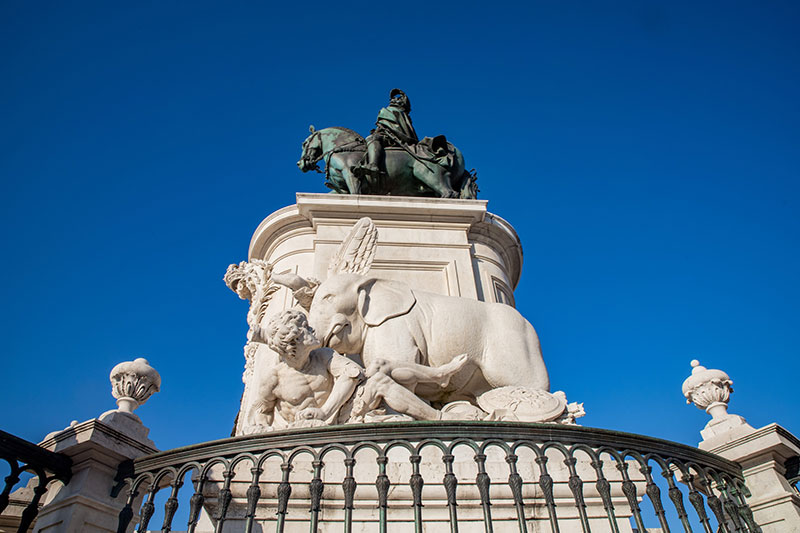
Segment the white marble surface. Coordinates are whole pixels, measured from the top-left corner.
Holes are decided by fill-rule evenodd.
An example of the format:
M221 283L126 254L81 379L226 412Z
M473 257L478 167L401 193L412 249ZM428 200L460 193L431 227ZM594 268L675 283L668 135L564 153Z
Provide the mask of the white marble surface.
M421 383L413 389L421 398L441 404L450 401L471 400L494 387L519 386L535 390L549 390L549 382L535 329L513 309L513 289L519 280L523 253L516 233L506 221L486 211L486 201L320 194L297 194L297 204L274 212L259 225L250 244L249 261L231 266L225 280L239 296L251 301L243 396L235 434L252 433L253 408L260 402L258 390L280 357L263 343L251 342L254 329L265 327L270 318L298 304L290 290L281 289L261 298L231 282L233 271L257 270L247 263L267 265L270 275L320 279L308 318L321 341L341 354L353 355L365 370L378 358L437 367L465 353L469 364L443 388ZM357 220L370 216L379 235L366 271L329 274L329 269ZM572 413L579 417L582 411L573 408Z

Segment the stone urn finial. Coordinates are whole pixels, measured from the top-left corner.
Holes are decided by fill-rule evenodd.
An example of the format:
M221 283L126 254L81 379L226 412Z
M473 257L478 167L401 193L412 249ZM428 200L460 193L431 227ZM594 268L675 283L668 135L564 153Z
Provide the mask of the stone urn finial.
M115 366L110 373L110 379L112 386L112 395L116 398L119 411L130 413L143 404L155 393L160 390L161 378L158 372L150 366L147 360L143 358L138 358L133 361L124 362Z
M728 404L733 388L733 383L729 376L721 370L713 369L708 369L701 365L698 360L691 360L692 374L683 382L682 391L688 404L693 404L697 407L706 411L712 418L700 434L706 439L726 433L740 426L750 427L742 417L728 413Z
M700 365L699 360L692 360L690 364L693 368L691 376L683 382L682 390L688 404L692 403L712 416L712 419L721 419L726 417L730 395L733 391L733 382L725 372L714 369L710 370Z

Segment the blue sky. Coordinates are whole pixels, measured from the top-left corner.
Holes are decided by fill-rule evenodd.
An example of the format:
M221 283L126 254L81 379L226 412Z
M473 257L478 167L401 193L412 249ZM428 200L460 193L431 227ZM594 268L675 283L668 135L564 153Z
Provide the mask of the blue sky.
M797 210L800 133L800 9L796 2L574 2L383 4L196 2L2 2L0 8L0 214L2 239L0 332L3 340L0 428L31 440L114 407L107 375L117 362L144 355L162 375L164 390L138 411L161 449L228 436L241 395L246 306L221 281L228 263L245 260L251 232L270 212L294 202L294 192L325 192L320 175L300 173L294 165L309 126L348 126L366 135L392 87L402 87L412 99L414 124L420 135L444 134L462 150L492 211L514 224L526 253L522 279L515 296L519 309L539 331L553 386L586 405L585 425L629 431L695 444L708 417L685 403L679 389L693 358L728 372L736 383L731 409L757 427L774 421L800 432L796 395L800 309L800 215Z

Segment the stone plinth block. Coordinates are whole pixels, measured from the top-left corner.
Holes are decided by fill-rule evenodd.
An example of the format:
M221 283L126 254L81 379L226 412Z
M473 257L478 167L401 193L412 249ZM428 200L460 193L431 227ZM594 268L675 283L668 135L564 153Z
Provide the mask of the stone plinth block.
M787 461L794 460L800 455L800 440L782 427L774 423L758 429L748 426L738 426L728 433L714 436L701 442L699 447L740 464L746 484L751 494L747 499L756 522L762 529L763 533L800 532L800 496L787 479Z
M73 425L64 430L50 434L39 445L46 449L66 454L73 460L73 474L69 484L50 491L35 524L34 532L64 532L68 533L89 532L113 532L117 529L118 515L125 502L124 496L112 496L111 492L119 464L123 461L151 454L157 451L150 440L146 438L147 431L136 416L128 413L114 412L116 416L105 416L104 421L96 419Z

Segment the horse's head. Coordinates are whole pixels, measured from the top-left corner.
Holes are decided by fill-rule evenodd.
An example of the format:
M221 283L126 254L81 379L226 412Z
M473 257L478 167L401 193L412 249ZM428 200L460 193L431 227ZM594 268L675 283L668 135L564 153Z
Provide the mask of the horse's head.
M318 170L317 164L321 159L323 155L323 150L320 132L315 130L313 125L308 129L311 133L304 141L302 145L302 153L297 165L302 172L307 172L311 170Z

